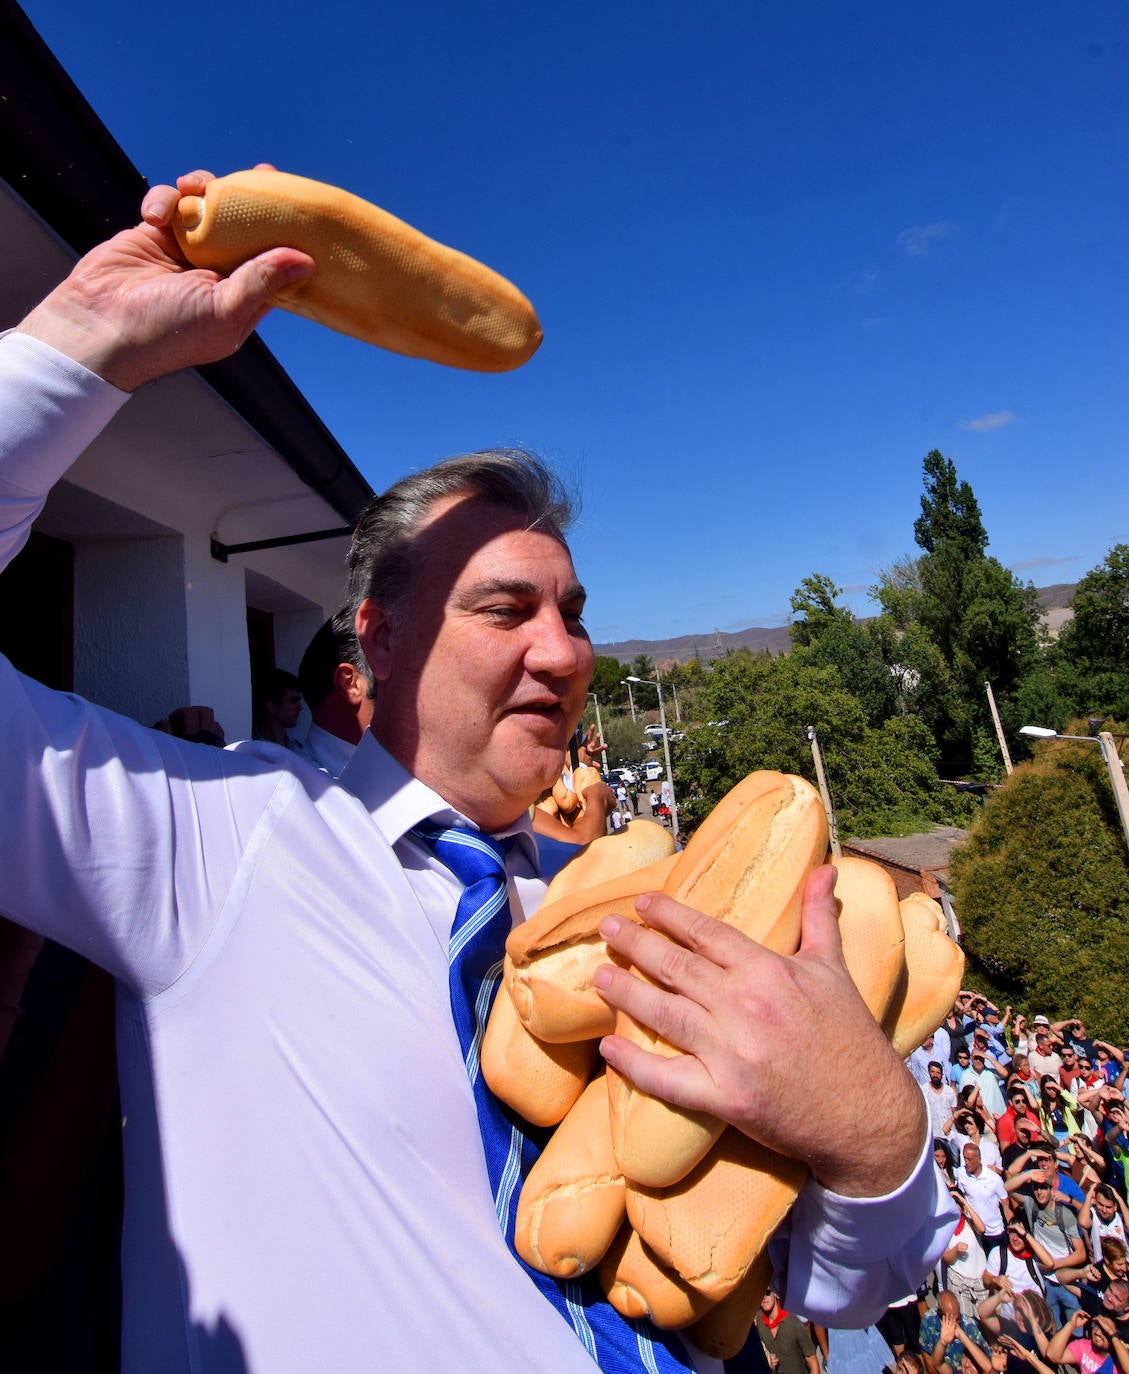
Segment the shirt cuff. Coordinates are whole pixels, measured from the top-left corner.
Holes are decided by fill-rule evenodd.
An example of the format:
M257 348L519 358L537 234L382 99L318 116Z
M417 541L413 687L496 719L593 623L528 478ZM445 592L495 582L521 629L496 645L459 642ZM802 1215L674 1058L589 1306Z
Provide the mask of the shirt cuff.
M878 1198L845 1197L830 1191L811 1178L800 1194L787 1225L774 1239L772 1256L785 1292L785 1307L810 1319L840 1327L862 1327L875 1321L889 1304L914 1293L940 1258L957 1219L957 1210L932 1157L932 1139L927 1129L916 1166L907 1179L893 1192Z

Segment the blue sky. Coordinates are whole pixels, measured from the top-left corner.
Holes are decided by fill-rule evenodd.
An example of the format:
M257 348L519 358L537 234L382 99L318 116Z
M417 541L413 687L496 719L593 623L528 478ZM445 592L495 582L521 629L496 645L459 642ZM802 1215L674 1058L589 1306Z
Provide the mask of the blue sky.
M835 578L858 614L880 569L912 548L924 453L940 447L977 492L995 556L1037 585L1076 580L1129 534L1126 287L1129 282L1129 23L1121 2L954 5L535 3L418 0L411 6L242 1L198 14L119 1L23 0L27 13L117 140L151 183L200 165L221 173L262 161L353 190L511 277L538 307L546 342L517 373L485 377L391 356L278 312L260 332L375 488L450 453L502 443L535 447L581 488L585 512L571 542L590 595L589 628L597 642L785 623L791 591L813 571Z

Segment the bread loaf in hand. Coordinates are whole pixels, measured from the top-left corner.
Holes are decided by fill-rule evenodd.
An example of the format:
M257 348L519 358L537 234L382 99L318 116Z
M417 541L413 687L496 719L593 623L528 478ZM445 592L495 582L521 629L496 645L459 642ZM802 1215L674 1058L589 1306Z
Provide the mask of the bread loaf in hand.
M751 774L722 800L696 832L672 868L663 890L692 908L718 918L778 954L793 954L799 944L801 904L808 876L826 857L828 838L826 815L819 794L801 777L764 771ZM608 1066L613 1145L621 1168L630 1181L653 1188L667 1187L686 1177L720 1136L725 1126L713 1116L674 1107L644 1092ZM653 1053L675 1056L680 1051L621 1011L616 1018L615 1031Z
M505 278L464 254L439 243L360 197L317 181L273 170L256 169L236 172L209 182L202 196L185 196L179 200L172 227L182 251L191 265L226 274L269 248L288 247L307 253L318 264L314 276L281 292L277 304L291 311L390 351L461 368L486 372L510 371L528 360L541 342L541 329L530 301Z

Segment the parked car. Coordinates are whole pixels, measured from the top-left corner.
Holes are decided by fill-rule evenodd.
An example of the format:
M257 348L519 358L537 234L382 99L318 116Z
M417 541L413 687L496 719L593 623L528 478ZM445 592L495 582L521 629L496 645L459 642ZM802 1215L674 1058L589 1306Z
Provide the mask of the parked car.
M659 760L655 759L646 761L644 768L644 774L646 781L650 782L659 781L663 778L664 770L663 765Z
M644 727L644 734L654 739L661 739L664 733L664 727L658 724L650 724Z

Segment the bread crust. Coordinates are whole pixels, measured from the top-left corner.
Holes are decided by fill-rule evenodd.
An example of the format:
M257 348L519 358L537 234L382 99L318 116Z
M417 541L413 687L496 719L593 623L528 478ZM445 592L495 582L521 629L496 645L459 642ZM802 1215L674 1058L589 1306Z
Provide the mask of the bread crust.
M495 1095L533 1125L540 1127L553 1126L562 1121L580 1096L596 1067L598 1052L596 1041L551 1045L535 1039L518 1017L504 979L497 993L481 1046L480 1067L484 1080Z
M687 905L721 919L778 954L792 954L798 946L803 893L809 873L827 856L827 819L819 794L801 777L766 771L752 774L726 796L697 831L673 867L663 890ZM626 1077L608 1069L613 1145L621 1168L631 1181L653 1188L667 1187L686 1177L723 1133L724 1124L709 1115L674 1107L638 1089ZM616 1031L648 1051L671 1056L681 1052L622 1011L616 1017Z
M682 1183L668 1189L648 1189L629 1182L626 1198L628 1220L659 1262L713 1302L721 1301L738 1287L793 1204L809 1173L805 1164L778 1154L730 1127L716 1146Z
M905 937L897 890L892 878L879 864L848 854L831 860L837 874L835 894L840 906L839 925L845 964L864 1002L876 1020L882 1023L905 977Z
M611 1306L628 1320L647 1316L660 1329L679 1330L703 1318L714 1303L685 1283L673 1272L661 1265L630 1226L626 1224L615 1238L598 1270L600 1282Z
M529 360L543 337L532 305L512 283L469 256L432 240L401 220L349 192L306 178L273 170L255 169L235 172L209 182L202 196L181 197L171 226L189 263L225 274L269 248L292 247L310 255L318 265L314 276L279 293L278 305L384 349L465 369L490 372L510 370Z
M963 952L949 936L945 915L939 904L921 892L913 892L901 900L900 907L905 935L906 975L903 992L887 1014L888 1027L884 1026L898 1055L904 1058L921 1045L928 1034L937 1027L953 1004L962 985L965 963Z
M614 959L597 929L605 915L617 914L638 923L633 902L642 891L659 890L676 856L669 857L555 902L546 902L531 919L515 927L508 938L505 977L519 1017L533 1034L550 1044L603 1036L615 1028L615 1013L599 995L592 980L597 967Z
M527 1177L520 1194L515 1227L515 1249L526 1262L542 1272L566 1279L586 1272L600 1262L621 1227L625 1213L625 1181L617 1169L611 1149L606 1084L602 1075L588 1085L557 1129Z

